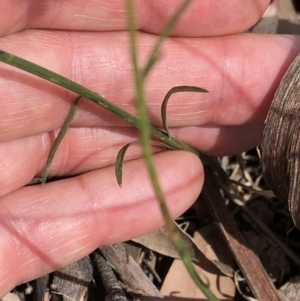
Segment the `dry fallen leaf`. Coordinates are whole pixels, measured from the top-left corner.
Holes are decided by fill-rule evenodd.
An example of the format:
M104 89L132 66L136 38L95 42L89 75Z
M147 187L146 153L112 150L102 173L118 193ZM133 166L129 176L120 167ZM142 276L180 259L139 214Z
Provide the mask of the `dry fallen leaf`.
M188 300L189 298L193 300L206 300L206 298L189 276L181 260L175 259L164 281L161 291L168 301L175 300ZM204 249L204 255L210 259L224 262L228 266L233 265L233 261L231 253L220 234L218 229L214 223L198 230L193 237L196 244L200 246L201 249ZM195 265L197 271L202 279L209 282L210 288L219 299L223 301L228 301L233 300L235 293L235 285L233 279L220 274L213 274ZM208 242L208 241L212 242L213 246Z

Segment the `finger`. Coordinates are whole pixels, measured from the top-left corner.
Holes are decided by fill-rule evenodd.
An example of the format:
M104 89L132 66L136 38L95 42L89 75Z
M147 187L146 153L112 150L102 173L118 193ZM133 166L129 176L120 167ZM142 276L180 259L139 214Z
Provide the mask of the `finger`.
M91 1L69 0L62 2L58 5L56 1L3 0L4 2L1 7L0 29L0 36L29 28L44 28L78 30L91 30L114 31L127 29L127 19L125 5L125 1L114 0L104 1ZM256 23L263 13L269 3L269 0L244 1L234 0L228 0L225 5L216 0L210 0L204 1L198 0L192 2L188 10L182 17L174 33L175 35L190 36L207 36L229 34L244 31ZM182 3L182 0L165 1L161 0L150 0L146 1L136 1L136 11L138 22L138 27L146 32L159 33L176 8Z
M148 174L141 159L125 163L124 170L123 188L118 187L114 179L113 167L95 171L77 177L40 186L25 187L0 199L0 229L1 245L0 270L1 274L0 287L0 297L18 284L31 280L71 263L88 254L101 245L111 244L138 236L162 225L163 220L148 179ZM183 152L168 152L155 155L155 162L160 176L160 180L165 192L168 205L174 217L179 215L193 203L200 191L203 181L203 172L201 164L198 158L191 154Z
M220 38L193 39L193 45L189 39L172 39L167 42L163 50L163 59L157 64L147 80L146 87L149 111L152 123L160 126L160 108L162 100L167 91L175 85L196 85L207 89L210 93L179 93L171 97L167 111L169 126L178 127L211 125L218 126L261 125L264 121L273 96L281 78L300 48L300 38L290 36L272 36L247 34ZM26 58L41 64L98 92L130 113L135 113L135 103L127 42L127 36L121 33L98 34L92 33L76 33L68 34L61 32L56 33L35 31L29 31L2 39L0 45L6 45L5 49L20 55L27 53ZM46 132L60 127L68 112L70 104L75 97L61 88L13 68L1 65L0 129L2 141L20 138ZM88 101L82 101L74 122L74 126L118 126L126 124ZM153 41L152 36L145 34L141 36L139 48L142 55L146 56ZM56 44L55 48L49 49L49 43Z
M123 146L139 138L137 131L132 128L70 128L59 147L54 157L50 170L49 177L57 177L69 175L75 175L116 164L116 155ZM0 175L1 196L5 195L27 184L36 176L41 176L45 168L47 158L54 140L54 135L57 135L57 130L56 133L49 133L2 143L0 147L0 168L2 171ZM247 150L257 145L261 140L263 125L259 126L223 127L188 127L171 129L171 134L177 138L207 154L219 156L236 154ZM131 160L142 156L140 146L136 145L130 147L126 153L124 160ZM154 153L163 149L153 148Z
M132 141L139 139L139 136L136 130L132 128L111 128L71 128L62 141L55 155L51 165L50 174L51 177L57 177L65 175L74 175L116 164L117 155L121 148ZM11 141L2 143L0 147L0 165L2 172L0 175L0 185L1 187L0 196L7 194L27 184L36 176L41 176L45 168L46 162L58 130L54 133L52 132ZM125 160L130 160L134 158L141 157L140 147L138 145L130 148L125 156Z
M237 154L248 150L258 145L261 140L264 126L262 125L246 125L244 126L234 126L212 127L187 127L171 129L171 134L180 140L192 146L206 154L214 156L228 156Z

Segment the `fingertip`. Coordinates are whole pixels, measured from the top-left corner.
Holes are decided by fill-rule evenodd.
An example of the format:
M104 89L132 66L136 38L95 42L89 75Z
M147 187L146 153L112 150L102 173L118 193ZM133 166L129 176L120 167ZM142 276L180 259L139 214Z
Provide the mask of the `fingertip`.
M157 155L157 171L159 175L159 179L165 193L165 198L171 214L172 214L173 218L176 218L183 213L195 202L201 191L204 180L204 172L201 160L193 153L185 151L171 151L167 152L164 152ZM154 208L157 207L157 201L151 204ZM160 224L161 225L165 222L161 219ZM164 164L159 164L160 160Z
M90 253L99 246L124 241L148 232L163 225L164 221L150 181L143 158L124 162L123 187L119 187L115 178L113 166L93 171L80 176L47 184L43 187L39 186L32 186L24 187L0 198L0 214L2 218L0 225L0 235L3 242L1 249L3 255L1 259L2 263L0 270L3 275L9 275L8 281L0 283L0 295L5 293L15 285L34 279L75 261ZM154 159L159 177L171 215L175 218L187 210L196 199L203 185L203 168L199 158L193 154L181 151L167 151L155 155Z

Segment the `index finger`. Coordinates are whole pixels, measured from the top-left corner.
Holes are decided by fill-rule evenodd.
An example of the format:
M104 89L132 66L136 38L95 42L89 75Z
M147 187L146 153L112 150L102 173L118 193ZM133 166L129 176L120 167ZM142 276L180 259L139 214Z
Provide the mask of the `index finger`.
M52 1L30 0L2 0L1 4L0 35L5 35L28 28L44 28L76 30L114 31L127 29L126 11L124 1L116 0L98 1L100 0L88 0L84 1L78 0ZM263 13L270 1L268 0L227 0L225 6L222 1L214 0L194 0L181 19L173 34L183 36L212 36L230 34L240 32L245 30L256 23ZM142 1L135 1L138 24L138 28L144 31L154 33L159 33L166 22L183 0L144 0Z

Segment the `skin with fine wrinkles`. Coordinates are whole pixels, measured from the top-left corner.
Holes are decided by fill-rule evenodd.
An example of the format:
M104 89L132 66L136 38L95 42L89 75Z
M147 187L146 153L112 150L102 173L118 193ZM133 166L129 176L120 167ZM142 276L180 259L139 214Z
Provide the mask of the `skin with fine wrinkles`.
M2 0L3 15L0 21L1 34L3 35L29 28L43 28L97 31L114 31L127 29L127 24L125 2L117 0L108 1L98 0L88 0L83 3L79 0L51 1L27 0ZM226 3L226 10L220 6L218 0L212 0L206 1L196 0L191 4L189 9L181 19L173 34L183 36L213 36L223 34L229 34L241 32L254 25L261 16L268 5L268 1L262 0L247 0L242 2L237 0L228 0ZM138 22L137 27L147 32L155 33L159 33L166 21L171 15L174 10L181 2L181 0L166 1L154 0L147 0L143 1L135 1ZM194 27L189 25L194 23ZM244 12L247 7L247 13Z
M138 146L129 150L123 169L123 187L119 188L115 179L113 166L117 152L120 148L138 138L136 130L88 101L82 100L72 124L57 152L49 176L78 175L68 179L40 186L22 187L42 172L51 146L75 98L70 92L6 65L0 64L0 238L0 297L18 284L33 279L77 260L100 245L123 241L150 231L163 223ZM249 149L257 144L262 136L263 124L274 93L285 71L300 49L300 38L292 36L271 36L239 34L259 19L269 2L265 0L247 1L229 0L226 6L216 0L201 1L195 0L163 47L160 60L147 79L146 90L150 120L155 125L160 127L160 105L167 91L174 86L189 85L204 87L209 93L179 93L171 97L168 104L168 123L171 134L209 154L219 155L232 154ZM123 1L87 0L42 1L32 0L5 0L1 2L0 35L0 49L13 53L61 74L101 94L130 113L135 113L135 106L126 20ZM192 154L177 151L155 153L154 157L171 214L175 217L185 211L197 198L203 184L203 170L200 160ZM145 61L157 34L180 1L153 0L136 1L138 25L141 30L138 42L141 63Z

